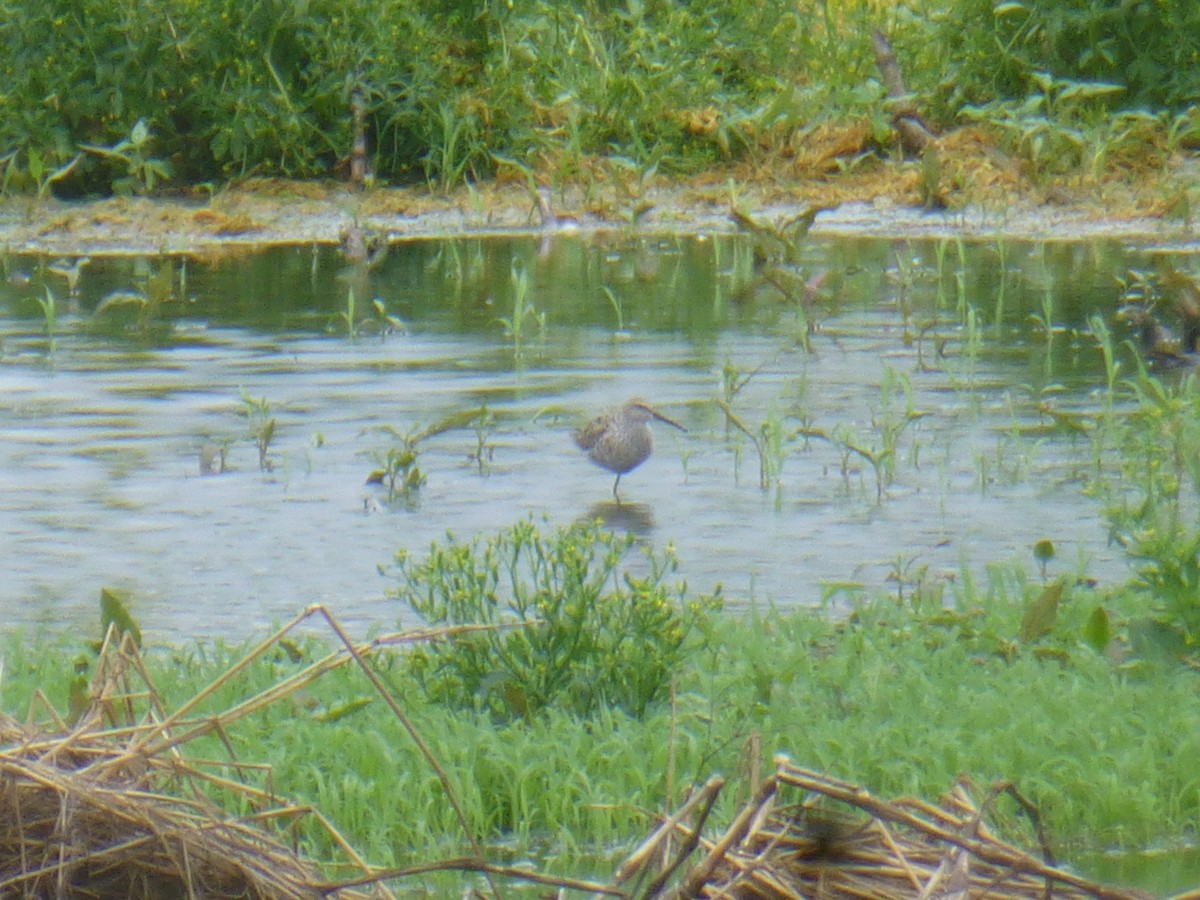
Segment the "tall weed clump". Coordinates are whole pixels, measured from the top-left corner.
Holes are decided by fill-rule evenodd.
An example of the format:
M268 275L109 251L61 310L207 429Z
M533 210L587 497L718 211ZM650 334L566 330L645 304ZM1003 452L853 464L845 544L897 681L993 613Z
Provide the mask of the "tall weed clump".
M583 717L612 706L638 717L664 697L693 640L704 636L716 598L684 602L685 585L667 583L676 566L673 556L636 548L633 535L618 536L594 523L575 525L544 534L528 519L484 541L434 543L425 559L416 560L403 550L395 556L399 586L390 593L432 625L486 625L494 628L460 634L442 643L415 648L408 659L411 672L432 700L458 707L485 710L502 719L531 718L549 707Z
M0 161L6 162L5 187L28 187L30 170L62 166L78 153L78 145L113 146L128 135L136 121L144 120L155 137L155 154L171 162L177 178L192 183L256 174L308 177L329 174L349 153L352 124L349 101L354 90L362 92L380 152L395 154L401 167L416 165L427 144L421 118L437 105L434 94L459 80L470 63L454 38L462 14L430 0L401 4L374 2L346 4L323 0L303 4L266 0L247 6L216 0L174 5L86 0L68 6L18 1L0 21L0 41L10 50L0 69L7 86L0 102ZM106 190L109 186L103 159L85 156L62 187L72 194Z
M1076 84L1105 84L1118 88L1106 99L1106 109L1180 112L1200 99L1200 6L1190 0L1167 0L1151 3L1131 3L1126 0L1073 0L1025 0L1001 3L990 0L957 0L942 13L939 41L950 63L942 88L943 100L950 111L995 100L1018 101L1037 91L1036 74Z
M1107 425L1106 433L1118 455L1115 472L1101 472L1093 489L1103 500L1112 539L1125 549L1136 569L1132 588L1142 595L1157 627L1156 649L1194 657L1200 650L1200 380L1194 373L1173 384L1145 373L1132 383L1136 406Z
M753 4L693 3L514 0L508 3L365 0L361 2L260 0L250 6L207 0L174 5L86 0L64 6L15 0L0 21L0 43L10 51L0 59L0 189L80 194L114 191L113 156L80 148L117 148L141 122L148 140L137 144L141 169L194 184L261 174L300 178L336 175L347 166L353 131L352 103L361 109L375 176L385 181L423 180L442 190L490 175L507 162L561 179L593 177L596 159L606 159L644 179L655 172L697 172L715 161L782 147L795 133L831 118L887 117L870 47L871 28L888 31L903 50L930 46L921 12L886 4L772 0ZM927 53L912 69L940 63Z

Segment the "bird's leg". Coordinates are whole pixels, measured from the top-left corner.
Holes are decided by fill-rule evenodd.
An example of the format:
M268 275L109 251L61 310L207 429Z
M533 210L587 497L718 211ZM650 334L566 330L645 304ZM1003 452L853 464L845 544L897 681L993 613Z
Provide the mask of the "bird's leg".
M621 501L618 492L618 488L621 475L619 473L614 481L613 494L615 499L618 506L620 506Z

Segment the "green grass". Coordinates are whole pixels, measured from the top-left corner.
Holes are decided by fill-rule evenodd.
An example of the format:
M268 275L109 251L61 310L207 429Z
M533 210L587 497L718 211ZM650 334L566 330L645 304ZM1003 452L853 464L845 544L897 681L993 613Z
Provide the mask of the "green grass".
M1116 664L1080 639L1086 617L1098 603L1117 614L1130 598L1070 590L1050 633L1036 642L1021 641L1020 579L1008 573L985 590L960 596L957 610L910 609L882 599L840 622L813 613L772 611L724 617L677 667L674 716L665 700L638 718L608 707L580 717L549 708L528 720L500 721L485 713L430 703L406 674L402 657L382 657L378 668L451 780L477 838L554 857L562 873L615 847L629 847L648 831L650 811L679 800L683 787L720 771L730 780L715 822L726 822L748 791L742 752L752 734L760 735L764 771L777 751L801 765L852 780L885 797L907 794L933 800L963 772L985 789L993 779L1010 779L1042 808L1055 846L1067 852L1176 843L1200 812L1200 782L1193 769L1200 742L1193 715L1198 673L1174 665ZM282 796L315 804L373 864L400 865L461 853L468 847L436 776L358 669L343 668L228 729L238 759L271 763L273 786ZM23 635L5 641L1 707L21 718L37 688L62 710L79 645ZM221 673L241 654L237 648L211 645L179 650L153 649L147 652L153 680L171 709ZM304 663L275 650L214 696L202 711L214 713L298 670ZM227 755L216 738L188 746L188 753L219 758ZM1001 811L1001 833L1029 841L1024 824ZM308 850L326 854L330 847L313 830ZM302 647L306 662L325 652L317 640ZM668 801L667 773L674 768L674 784Z
M867 126L869 140L852 156L886 158L896 153L891 114L869 40L874 29L889 35L915 104L938 126L952 126L965 117L991 125L1009 147L1043 172L1096 170L1200 143L1200 118L1195 111L1200 13L1187 3L1140 4L1134 14L1122 0L1098 0L1075 9L1047 0L995 5L991 0L914 0L905 4L835 0L562 3L546 0L411 2L313 0L299 5L266 0L234 16L220 0L196 0L164 14L151 4L81 0L67 7L16 0L0 22L0 42L9 50L0 66L0 191L38 195L149 192L163 184L217 184L254 175L318 178L345 173L354 135L352 97L359 98L375 183L420 181L443 191L493 176L502 159L555 184L581 184L590 192L599 181L695 173L734 159L765 165L786 157L820 125Z
M1195 675L1163 671L1135 679L1113 669L1103 656L1087 649L1070 653L1065 662L1044 660L1027 651L1010 660L976 642L903 614L877 609L832 637L818 629L818 639L832 643L825 659L814 658L813 625L784 619L764 621L764 635L737 631L756 688L732 701L734 706L755 708L748 724L762 731L767 746L782 746L803 764L859 781L886 795L906 793L929 798L945 790L959 771L981 783L1008 778L1043 807L1056 840L1139 845L1176 834L1187 819L1172 819L1171 811L1183 794L1193 812L1200 800L1195 781L1177 752L1180 735L1194 734L1186 697L1196 688Z

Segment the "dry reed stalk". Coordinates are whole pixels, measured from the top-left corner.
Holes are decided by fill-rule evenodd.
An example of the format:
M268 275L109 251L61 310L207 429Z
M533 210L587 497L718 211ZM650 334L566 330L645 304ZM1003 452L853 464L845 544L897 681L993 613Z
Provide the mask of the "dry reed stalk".
M281 799L269 785L269 768L237 759L227 733L241 720L295 693L336 668L356 664L422 749L467 828L448 778L365 659L384 648L448 638L491 626L459 626L402 632L355 645L325 608L312 605L181 705L168 712L132 637L111 626L101 646L87 706L69 728L42 697L54 730L38 729L0 714L0 897L215 897L291 898L394 896L382 883L389 874L367 864L328 820L314 809ZM341 642L341 647L270 687L219 712L201 712L202 705L267 652L276 650L303 621L322 617ZM300 858L283 841L280 830L306 817L316 822L344 858L317 863ZM226 759L202 759L186 752L190 743L207 735L217 735L229 753ZM251 813L234 818L205 793L216 792ZM492 875L473 834L466 834L475 851L472 869ZM344 881L330 880L323 867L349 867L356 873ZM352 889L371 885L370 895Z
M1043 900L1146 900L1141 892L1100 885L1056 867L1049 853L1037 809L1008 783L994 785L983 804L975 806L965 784L957 784L940 807L908 798L890 802L879 800L859 786L794 766L784 757L778 757L774 774L764 780L721 838L699 841L705 853L665 896L676 900L697 897L731 900L895 900L945 898L960 900ZM1000 794L1010 795L1033 821L1045 856L1040 859L994 838L982 821L989 807ZM644 847L618 871L626 881L652 858ZM788 788L801 792L802 802L778 806L778 793ZM693 833L675 815L668 823L685 838ZM661 878L648 881L653 888L635 896L652 897L664 882ZM654 839L661 840L661 826Z

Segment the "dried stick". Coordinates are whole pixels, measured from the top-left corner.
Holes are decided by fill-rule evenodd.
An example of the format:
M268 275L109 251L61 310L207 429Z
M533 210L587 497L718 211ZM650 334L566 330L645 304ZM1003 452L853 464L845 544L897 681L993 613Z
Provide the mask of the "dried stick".
M674 899L694 897L698 892L700 887L708 878L713 870L729 849L744 837L758 809L771 800L775 795L778 785L775 777L769 777L763 781L756 791L753 799L739 814L726 832L699 864L691 870L683 881L669 896Z

